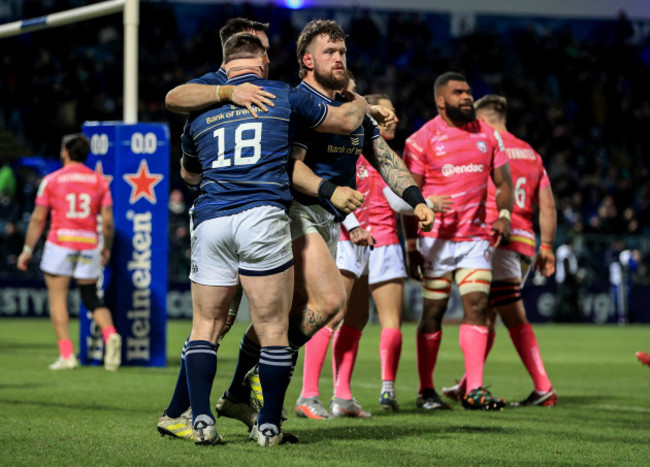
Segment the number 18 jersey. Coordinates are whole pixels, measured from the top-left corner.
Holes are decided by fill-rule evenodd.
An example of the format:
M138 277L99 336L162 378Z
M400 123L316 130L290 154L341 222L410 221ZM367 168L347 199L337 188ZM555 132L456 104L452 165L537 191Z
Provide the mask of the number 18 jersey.
M204 220L234 214L257 206L270 205L288 209L291 199L287 169L291 141L297 125L305 125L312 128L318 126L327 115L327 106L306 93L295 90L285 83L260 79L254 74L245 74L229 80L227 84L237 85L246 82L251 82L276 95L275 106L269 108L269 112L258 112L258 118L254 118L247 109L226 105L190 115L182 137L182 148L186 158L197 158L202 170L200 193L194 204L192 218L195 229Z

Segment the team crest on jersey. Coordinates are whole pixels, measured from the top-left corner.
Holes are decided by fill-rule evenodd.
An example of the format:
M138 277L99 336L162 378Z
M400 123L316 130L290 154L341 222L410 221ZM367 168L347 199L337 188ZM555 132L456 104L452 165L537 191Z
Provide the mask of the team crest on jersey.
M483 153L487 153L488 147L487 148L487 143L483 141L477 141L476 144L477 148Z
M367 168L362 164L361 163L357 169L357 178L362 180L366 179L369 175Z
M484 257L487 262L491 262L492 260L492 248L487 248L484 252Z
M357 146L359 145L359 137L354 136L350 136L350 138L352 145Z
M442 144L438 144L434 146L435 151L435 155L438 156L442 156L446 155L445 146Z

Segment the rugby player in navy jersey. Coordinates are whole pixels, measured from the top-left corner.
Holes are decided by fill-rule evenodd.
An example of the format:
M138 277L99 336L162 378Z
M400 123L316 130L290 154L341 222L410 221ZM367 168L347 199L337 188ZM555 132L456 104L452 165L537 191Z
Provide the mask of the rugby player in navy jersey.
M265 403L250 435L263 446L283 443L280 427L280 414L293 367L287 334L290 307L293 290L293 258L287 210L291 201L287 168L293 130L300 125L332 133L349 133L360 125L367 109L365 101L359 95L345 94L350 101L340 106L330 106L283 83L266 80L268 65L265 49L257 36L241 32L233 36L225 45L225 69L229 77L228 84L252 82L274 91L277 105L255 119L248 110L231 106L220 106L190 115L182 137L183 156L180 173L188 185L198 186L199 193L192 208L192 263L190 275L193 301L193 320L191 336L185 350L187 382L193 415L192 436L196 444L217 444L221 442L209 404L209 397L216 370L217 339L225 323L229 305L239 280L249 300L253 325L260 343L259 369Z
M355 168L358 155L363 151L394 192L412 205L424 231L432 229L434 217L404 164L392 151L380 135L376 124L372 118L366 117L362 125L348 135L328 135L309 132L297 132L292 156L295 162L292 173L292 182L296 198L290 207L291 228L295 266L295 290L290 318L289 341L293 351L294 367L299 349L340 310L346 301L346 293L333 256L340 231L339 222L362 203L363 195L355 190ZM302 81L298 89L328 105L337 106L344 104L346 98L340 95L340 90L346 89L348 78L346 60L345 31L333 21L315 20L306 25L298 39L297 53ZM217 413L246 422L248 389L244 384L248 370L253 368L258 358L260 346L251 326L242 339L238 361L231 385L217 403ZM351 194L345 203L340 203L343 194Z

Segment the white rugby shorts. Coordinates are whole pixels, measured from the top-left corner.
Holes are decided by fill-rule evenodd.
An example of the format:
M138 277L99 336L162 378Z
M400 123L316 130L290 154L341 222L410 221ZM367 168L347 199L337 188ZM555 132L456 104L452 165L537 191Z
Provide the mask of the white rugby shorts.
M250 275L261 276L274 274L287 269L293 264L289 218L283 209L275 206L260 206L228 216L218 217L204 221L191 233L191 269L189 277L195 283L212 286L232 286L237 284L239 275Z
M46 241L40 265L40 269L44 272L49 274L73 277L76 279L98 279L102 272L101 261L101 251L99 247L87 250L76 250L60 246L48 241Z
M394 244L378 247L374 247L371 251L370 247L357 245L350 241L339 241L336 259L338 269L349 271L358 278L364 275L368 275L368 283L371 285L395 279L403 279L407 277L407 273L404 263L402 249L399 244Z
M493 281L514 278L519 278L524 280L532 264L532 258L513 251L500 248L496 248L493 253L492 263L493 273Z
M423 274L428 277L440 277L447 273L463 268L472 269L479 269L492 270L491 264L492 250L488 240L455 241L435 238L431 237L419 237L418 241L420 250L424 258Z
M312 205L305 205L297 201L293 201L289 210L289 215L291 219L291 235L293 241L308 234L317 233L324 239L333 258L336 258L336 253L337 245L340 235L340 224L334 220L334 215L321 206L316 204Z

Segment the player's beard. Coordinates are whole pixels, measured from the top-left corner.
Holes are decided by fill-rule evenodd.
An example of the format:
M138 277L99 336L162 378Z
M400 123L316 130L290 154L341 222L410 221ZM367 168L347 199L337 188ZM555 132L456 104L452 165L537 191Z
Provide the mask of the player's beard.
M339 91L347 88L349 77L348 73L343 73L343 75L339 77L335 76L333 70L328 73L321 73L318 67L314 67L314 77L317 83L325 89L332 91Z
M475 110L473 106L466 110L461 109L460 105L458 106L453 106L445 101L445 110L447 117L451 120L455 122L466 123L471 123L476 119L476 115Z

